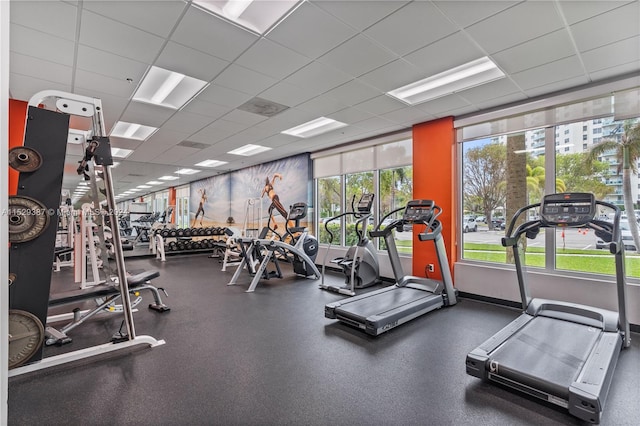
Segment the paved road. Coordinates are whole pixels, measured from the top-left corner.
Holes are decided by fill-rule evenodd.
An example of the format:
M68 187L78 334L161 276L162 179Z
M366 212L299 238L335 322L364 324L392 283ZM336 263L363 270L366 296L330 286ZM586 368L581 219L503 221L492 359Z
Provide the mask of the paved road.
M596 237L593 230L586 230L586 234L584 229L569 228L564 231L564 239L563 236L563 230L556 229L556 243L559 248L588 249L596 249ZM487 225L479 225L477 232L463 233L464 242L484 243L501 245L501 239L504 235L505 231L489 231ZM528 240L527 245L531 247L540 246L544 246L544 232L549 232L549 229L541 229L540 233L536 239L532 240Z

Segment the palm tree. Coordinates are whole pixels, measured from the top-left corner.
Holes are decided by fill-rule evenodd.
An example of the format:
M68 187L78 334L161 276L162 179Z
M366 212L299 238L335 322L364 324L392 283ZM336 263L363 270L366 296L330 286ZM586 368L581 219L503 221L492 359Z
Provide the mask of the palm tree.
M527 190L529 194L529 202L532 203L539 202L545 194L544 187L545 189L545 181L546 175L544 167L540 166L532 166L528 164L526 166L526 174ZM559 193L566 191L566 183L560 178L556 178L555 191Z
M587 161L589 164L608 151L614 151L618 162L617 169L618 175L622 170L622 181L623 197L625 210L629 219L630 229L636 248L636 252L640 253L640 238L636 220L631 220L635 218L634 205L634 201L632 197L631 182L631 177L632 173L637 175L638 171L637 164L640 157L640 122L636 123L630 120L626 120L622 126L623 132L619 138L608 138L593 146L587 157ZM615 135L620 127L611 134Z

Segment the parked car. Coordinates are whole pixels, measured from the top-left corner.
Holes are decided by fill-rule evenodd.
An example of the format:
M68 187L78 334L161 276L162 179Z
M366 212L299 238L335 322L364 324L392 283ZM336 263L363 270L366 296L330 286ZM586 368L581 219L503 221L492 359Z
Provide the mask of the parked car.
M464 233L469 232L476 232L477 230L477 223L475 217L471 216L464 216L463 221L463 231Z
M628 220L620 220L620 227L624 246L626 251L636 251L636 247L629 227L630 226ZM596 241L596 249L604 249L609 247L609 243L605 241L598 237Z
M493 218L491 222L492 222L493 226L493 229L504 230L505 228L505 222L503 218Z
M487 221L486 216L482 215L480 216L478 216L474 219L476 219L476 223L485 223L486 225Z

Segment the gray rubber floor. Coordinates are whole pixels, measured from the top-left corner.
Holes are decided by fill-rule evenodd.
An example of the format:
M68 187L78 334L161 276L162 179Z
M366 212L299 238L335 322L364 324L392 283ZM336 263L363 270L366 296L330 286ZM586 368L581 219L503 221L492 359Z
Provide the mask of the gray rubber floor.
M90 363L63 367L9 379L9 425L492 425L572 425L581 423L562 409L465 375L465 354L520 314L515 310L462 298L459 305L433 312L375 338L323 317L324 304L345 297L318 289L316 280L292 278L288 267L282 267L288 278L261 282L254 294L245 293L250 278L245 274L238 286L226 286L233 272L221 273L221 263L204 255L170 256L164 264L152 259L126 260L130 272L159 268L161 275L153 284L167 289L170 312L161 314L145 309L152 300L148 294L135 315L137 332L167 341L164 346L133 351ZM602 425L640 425L640 336L634 335L633 347L622 352L605 409ZM75 341L61 348L54 347L45 349L45 356L106 342L119 326L122 318L112 315L92 320L70 333ZM54 273L53 290L74 289L70 272Z

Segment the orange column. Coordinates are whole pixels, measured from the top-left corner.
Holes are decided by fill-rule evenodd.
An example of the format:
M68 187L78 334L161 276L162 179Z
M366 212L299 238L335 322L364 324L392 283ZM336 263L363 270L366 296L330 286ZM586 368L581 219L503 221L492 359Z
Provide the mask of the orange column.
M9 99L9 149L18 146L22 146L24 142L27 108L28 110L28 102ZM13 195L17 194L17 188L18 184L19 172L10 167L9 168L9 195Z
M175 224L175 220L177 212L176 197L176 191L175 187L171 187L169 188L168 199L168 204L169 206L173 206L173 213L171 216L171 223Z
M430 199L443 209L438 219L442 224L443 228L442 232L446 248L450 269L453 275L453 263L457 260L456 256L455 241L456 230L455 219L456 199L455 195L456 157L455 134L453 124L453 116L419 124L413 126L413 199ZM425 269L428 264L435 264L435 273L428 274L430 278L441 279L441 273L438 269L437 258L433 244L421 242L417 239L418 230L415 230L413 241L413 276L425 276Z

